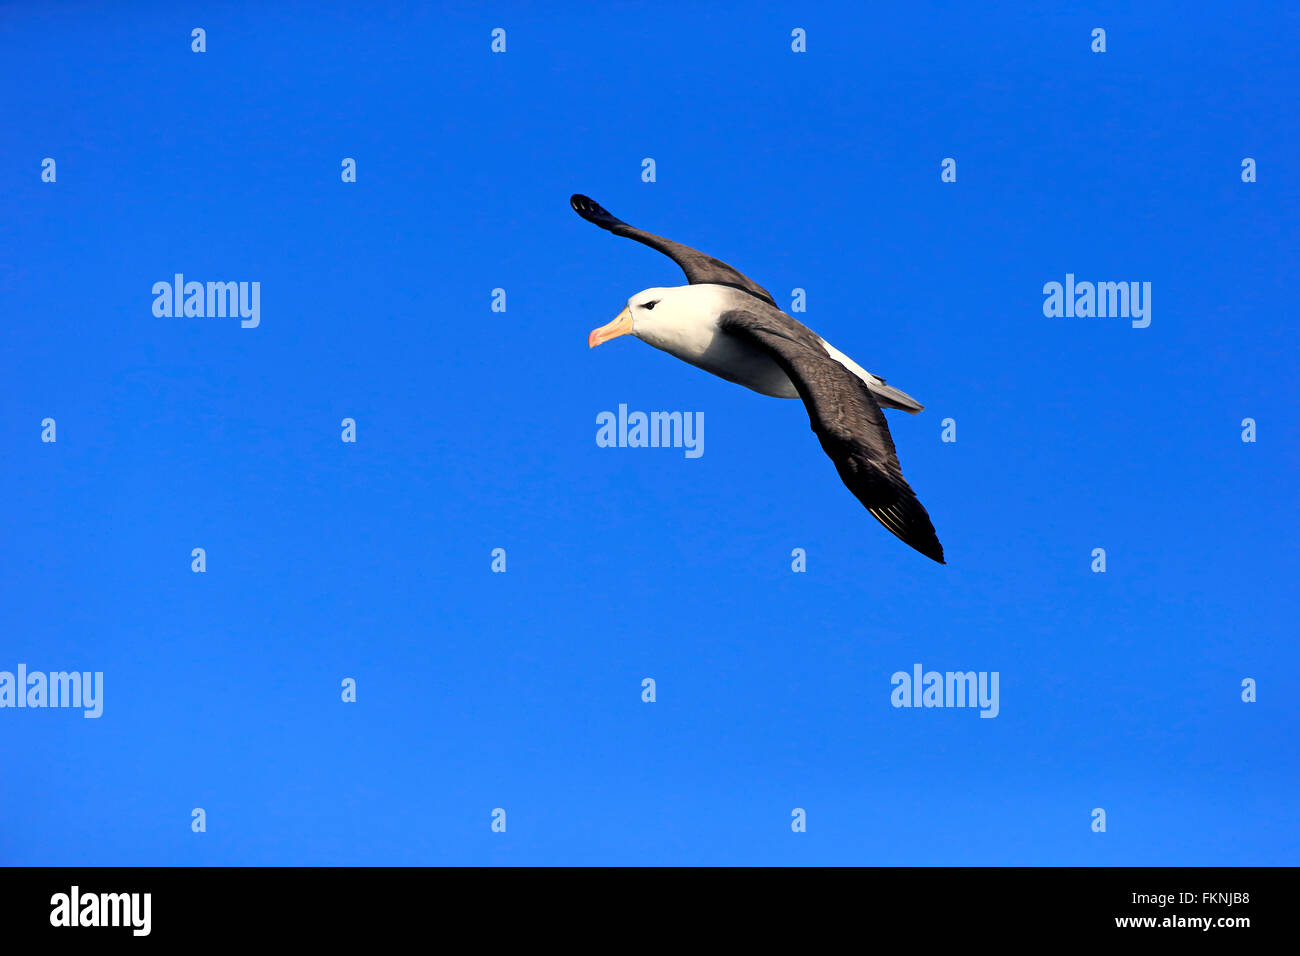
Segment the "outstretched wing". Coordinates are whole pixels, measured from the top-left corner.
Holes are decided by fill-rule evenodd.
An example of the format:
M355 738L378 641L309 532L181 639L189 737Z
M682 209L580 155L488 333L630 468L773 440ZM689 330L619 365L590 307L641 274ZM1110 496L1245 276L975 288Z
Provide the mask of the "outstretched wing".
M904 478L883 412L864 383L841 364L803 342L781 320L786 316L764 316L761 311L729 311L720 318L721 329L765 351L782 367L798 391L808 411L811 427L845 484L874 517L903 542L937 562L944 563L943 550L928 514Z
M717 284L735 287L775 307L775 301L767 291L734 268L723 262L687 246L633 227L614 216L593 200L581 194L571 196L571 207L584 219L616 235L636 240L668 256L682 268L690 284Z

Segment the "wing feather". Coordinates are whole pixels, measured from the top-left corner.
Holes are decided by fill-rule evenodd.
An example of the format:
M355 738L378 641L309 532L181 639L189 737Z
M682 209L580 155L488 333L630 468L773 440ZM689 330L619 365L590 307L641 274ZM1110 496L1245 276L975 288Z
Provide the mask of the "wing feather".
M882 410L864 382L838 362L802 339L801 327L778 311L773 316L762 311L732 310L721 316L721 329L766 351L784 370L800 394L809 416L811 426L846 486L885 528L916 550L939 563L945 563L943 551L930 518L902 474L896 451Z
M669 257L681 267L690 284L714 284L730 286L741 290L775 307L775 301L765 289L729 265L688 246L636 228L619 219L585 195L576 194L571 197L571 207L584 219L616 235L632 239L650 247Z

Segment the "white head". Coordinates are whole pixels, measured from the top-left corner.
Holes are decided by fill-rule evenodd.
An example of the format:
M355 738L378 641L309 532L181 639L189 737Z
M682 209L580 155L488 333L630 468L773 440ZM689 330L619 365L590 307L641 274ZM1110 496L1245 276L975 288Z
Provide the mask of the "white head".
M711 338L718 317L724 309L726 287L701 284L647 289L631 297L622 312L610 323L592 331L589 336L589 347L594 347L621 335L631 334L663 349L663 343L707 333Z

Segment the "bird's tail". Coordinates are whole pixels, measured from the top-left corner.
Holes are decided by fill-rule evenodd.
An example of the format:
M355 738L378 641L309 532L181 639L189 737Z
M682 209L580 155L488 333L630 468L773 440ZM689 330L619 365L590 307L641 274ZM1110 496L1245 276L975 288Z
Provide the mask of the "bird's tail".
M881 407L903 410L916 415L923 410L924 406L909 395L896 388L888 385L882 380L877 378L877 382L868 382L867 386Z
M913 398L900 390L886 384L885 379L868 371L829 343L825 339L821 339L822 345L828 354L856 376L865 384L881 407L903 410L915 415L923 410L924 406Z

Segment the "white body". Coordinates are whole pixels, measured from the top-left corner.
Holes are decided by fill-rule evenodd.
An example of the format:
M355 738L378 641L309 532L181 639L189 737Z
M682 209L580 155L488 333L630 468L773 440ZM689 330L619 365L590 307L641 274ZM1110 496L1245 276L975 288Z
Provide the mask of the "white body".
M700 284L677 287L648 289L631 298L627 304L633 320L632 334L651 345L703 370L766 395L782 398L799 398L798 392L782 368L765 352L721 331L718 325L721 315L734 309L753 308L754 298L728 286ZM863 368L846 355L818 337L827 354L867 385L884 406L919 412L921 405Z

